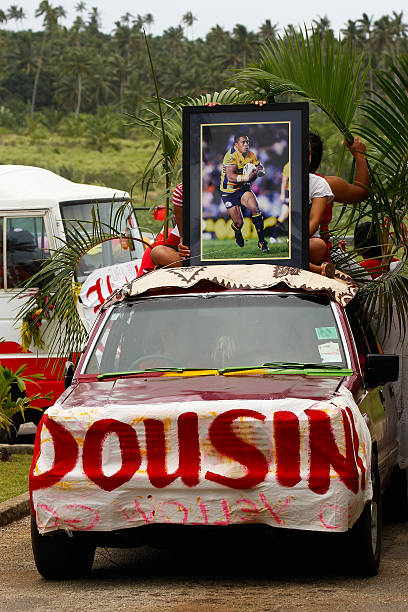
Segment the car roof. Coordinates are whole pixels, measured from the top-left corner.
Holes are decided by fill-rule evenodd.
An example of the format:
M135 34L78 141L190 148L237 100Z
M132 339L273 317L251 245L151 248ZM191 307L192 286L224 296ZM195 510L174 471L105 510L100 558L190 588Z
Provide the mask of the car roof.
M131 299L143 295L160 293L177 290L179 294L184 288L187 292L199 284L196 290L208 292L208 284L230 290L262 290L276 288L283 285L289 289L312 294L325 294L342 306L346 305L357 293L358 287L350 278L345 275L341 278L332 279L304 270L287 266L276 266L269 264L231 264L227 265L217 265L162 269L158 269L135 280L113 293L104 304L104 308L116 302Z

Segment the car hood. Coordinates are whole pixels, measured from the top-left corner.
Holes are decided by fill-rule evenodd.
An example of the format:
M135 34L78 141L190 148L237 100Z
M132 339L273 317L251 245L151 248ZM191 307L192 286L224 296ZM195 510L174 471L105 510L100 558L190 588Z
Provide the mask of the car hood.
M321 401L330 399L340 387L343 379L335 377L323 377L296 375L240 376L216 376L123 378L103 381L80 382L63 401L61 407L68 410L79 406L86 407L115 403L126 405L172 402L232 400L262 400L291 398Z

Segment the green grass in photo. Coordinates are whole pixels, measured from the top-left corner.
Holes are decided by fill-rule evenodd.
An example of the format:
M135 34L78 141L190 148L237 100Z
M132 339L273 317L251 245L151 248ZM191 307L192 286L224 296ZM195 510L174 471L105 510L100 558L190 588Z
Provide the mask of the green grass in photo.
M0 503L17 496L28 491L28 482L29 472L32 460L32 455L28 454L12 454L10 461L0 461Z
M285 258L289 257L289 247L286 242L272 243L268 243L269 253L262 252L258 245L257 239L246 239L244 247L240 248L233 239L215 239L203 241L203 250L202 259L217 259L221 260L226 259L264 259L268 260Z

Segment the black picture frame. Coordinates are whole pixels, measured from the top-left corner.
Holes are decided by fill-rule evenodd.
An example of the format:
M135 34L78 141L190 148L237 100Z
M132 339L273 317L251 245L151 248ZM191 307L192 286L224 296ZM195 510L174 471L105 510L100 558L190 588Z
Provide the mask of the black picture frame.
M184 265L206 265L232 263L265 263L309 269L309 210L307 204L309 200L308 160L309 152L309 107L307 102L266 104L261 106L250 104L189 107L183 107L183 242L191 248L191 259L185 260ZM251 160L256 164L254 157L264 166L265 176L257 176L253 183L234 184L226 178L226 168L231 160L227 153L239 155L236 147L242 145L244 138L235 143L238 133L246 133L249 139L249 151L241 153L245 162L253 145ZM275 240L278 225L273 230L273 225L283 199L277 192L282 184L282 174L286 158L290 174L289 190L285 192L289 213L287 224L287 237L285 237L285 224L279 227L281 235ZM257 213L242 205L243 200L253 208L253 200L251 195L240 197L249 189L253 192L264 220L264 238L270 253L263 252L258 245L259 234L254 221ZM238 209L242 212L244 248L237 244L231 222L239 214ZM249 172L249 166L242 170L237 165L236 172Z

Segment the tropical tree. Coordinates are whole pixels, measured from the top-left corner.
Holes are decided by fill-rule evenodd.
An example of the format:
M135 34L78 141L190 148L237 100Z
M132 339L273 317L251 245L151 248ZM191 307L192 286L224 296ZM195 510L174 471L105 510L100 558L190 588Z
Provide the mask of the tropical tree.
M6 23L8 18L6 12L2 9L0 9L0 23Z
M195 17L191 11L187 11L182 17L182 23L187 27L185 28L190 28L191 36L191 41L193 38L193 26L195 21L197 21L197 17Z
M147 27L148 32L150 32L150 30L154 22L154 18L152 14L151 13L147 13L147 14L143 16L143 19L144 23Z
M275 39L279 30L279 27L277 23L276 24L272 24L270 19L266 19L264 23L260 26L259 32L262 42L265 42L270 39Z
M344 39L357 46L361 46L361 37L359 28L357 22L349 19L347 22L347 27L340 30L343 35Z
M84 77L89 74L91 70L93 57L91 51L86 49L80 49L76 47L71 49L70 54L66 56L63 66L67 72L76 75L77 85L77 98L75 110L75 117L78 118L80 112Z
M58 19L66 16L65 10L60 6L52 7L48 0L42 0L35 12L35 17L43 17L43 28L44 26L39 58L37 63L37 67L34 80L31 104L30 115L33 116L35 108L38 87L38 83L42 67L47 37L58 25Z
M13 20L17 23L21 22L22 21L26 18L26 15L23 8L16 5L11 5L8 10L7 13L7 19L9 20Z

